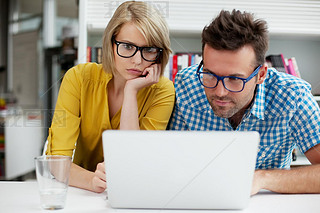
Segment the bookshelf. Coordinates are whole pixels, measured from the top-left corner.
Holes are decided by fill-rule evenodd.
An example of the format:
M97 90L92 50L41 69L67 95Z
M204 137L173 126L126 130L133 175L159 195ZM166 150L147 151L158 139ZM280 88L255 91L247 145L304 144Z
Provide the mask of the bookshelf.
M293 0L279 1L275 0L265 1L245 0L240 2L235 0L224 1L212 0L204 0L200 2L189 0L154 1L150 0L150 3L154 5L164 16L169 26L172 49L174 53L181 52L197 52L201 51L201 32L204 26L208 24L222 9L231 10L235 8L244 11L253 12L257 18L261 18L267 21L270 34L270 42L268 54L276 54L283 53L287 58L296 57L298 63L302 78L311 83L313 90L313 94L320 94L320 72L318 72L318 57L320 53L320 1L301 1ZM87 46L101 46L103 31L117 6L124 1L80 0L79 5L79 33L78 56L78 62L82 63L86 62L87 54Z

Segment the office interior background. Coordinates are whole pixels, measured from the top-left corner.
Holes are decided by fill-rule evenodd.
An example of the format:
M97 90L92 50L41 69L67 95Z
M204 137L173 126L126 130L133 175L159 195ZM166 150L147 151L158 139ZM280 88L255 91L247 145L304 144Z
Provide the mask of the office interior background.
M94 54L93 50L101 48L103 31L116 7L124 1L98 0L0 0L0 145L0 180L6 180L25 179L26 175L34 171L33 157L41 154L51 121L61 81L66 71L76 64L91 61ZM301 77L312 85L312 92L319 104L320 98L320 72L319 68L320 42L320 0L288 0L278 1L274 0L264 1L245 0L240 2L235 0L220 1L216 0L211 1L207 0L196 1L186 0L148 1L163 14L167 21L170 29L171 46L174 54L201 54L201 31L218 13L222 9L237 9L254 13L257 18L265 19L269 23L270 39L269 49L267 55L282 55L289 59L293 57L296 59ZM167 73L170 78L170 66Z

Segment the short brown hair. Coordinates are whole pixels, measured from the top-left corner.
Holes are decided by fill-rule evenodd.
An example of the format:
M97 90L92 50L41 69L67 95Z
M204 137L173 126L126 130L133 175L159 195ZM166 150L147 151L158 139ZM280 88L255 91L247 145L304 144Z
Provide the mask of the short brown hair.
M246 45L251 45L255 53L256 59L255 66L257 66L264 63L265 59L265 55L268 48L268 36L267 23L263 20L259 19L255 20L253 14L245 12L241 12L234 9L231 13L228 11L222 10L218 16L207 26L203 29L202 36L202 53L204 48L205 44L207 44L211 47L217 50L237 50L241 48Z
M170 46L170 42L168 26L164 19L158 11L154 9L151 5L144 2L127 1L123 3L117 8L107 26L104 32L102 51L103 53L103 57L102 62L105 72L110 73L114 73L115 69L113 46L113 39L119 32L122 26L126 23L130 22L134 23L139 30L145 38L148 44L146 45L155 46L163 49L162 53L159 60L161 64L161 76L163 73L171 52Z

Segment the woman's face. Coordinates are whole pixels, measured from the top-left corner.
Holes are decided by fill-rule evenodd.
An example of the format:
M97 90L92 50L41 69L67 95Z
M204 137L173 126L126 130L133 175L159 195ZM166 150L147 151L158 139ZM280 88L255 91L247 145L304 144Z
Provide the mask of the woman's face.
M122 57L118 55L117 50L117 46L114 42L113 47L116 71L124 80L128 80L136 78L142 75L143 70L148 67L154 62L145 61L141 56L141 52L137 51L135 55L131 57L127 58ZM148 46L146 41L144 37L138 29L134 23L128 22L122 26L119 32L115 37L115 40L119 42L123 42L135 45L141 47Z

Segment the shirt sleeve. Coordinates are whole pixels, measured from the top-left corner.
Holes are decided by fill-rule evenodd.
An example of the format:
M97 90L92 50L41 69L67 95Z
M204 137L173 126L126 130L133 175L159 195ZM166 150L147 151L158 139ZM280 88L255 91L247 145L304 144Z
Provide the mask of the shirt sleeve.
M167 81L158 88L157 88L155 93L153 96L152 104L151 105L147 110L146 115L141 118L140 122L140 129L145 130L165 130L167 126L169 120L174 106L175 94L174 87L172 81L168 80Z
M314 99L311 93L307 93L300 98L302 99L298 101L299 105L292 120L293 131L294 139L296 137L297 145L303 153L307 151L314 146L320 143L320 110L318 105Z
M65 75L61 84L58 97L54 114L51 126L49 130L48 140L48 144L46 152L47 155L63 155L72 156L75 146L80 130L79 126L81 121L80 114L80 106L81 84L81 76L77 66L69 70Z

